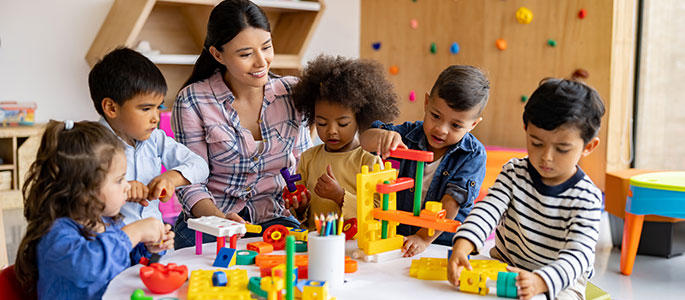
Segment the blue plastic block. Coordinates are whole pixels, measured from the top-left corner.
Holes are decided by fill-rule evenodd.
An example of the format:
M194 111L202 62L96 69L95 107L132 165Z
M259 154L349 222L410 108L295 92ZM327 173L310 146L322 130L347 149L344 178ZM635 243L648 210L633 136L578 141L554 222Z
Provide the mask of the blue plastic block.
M214 260L213 266L216 267L228 268L230 263L234 256L236 251L236 249L222 247L216 257L215 262Z
M227 281L227 277L225 273L221 271L216 271L215 273L214 271L212 278L213 286L226 286L228 282Z

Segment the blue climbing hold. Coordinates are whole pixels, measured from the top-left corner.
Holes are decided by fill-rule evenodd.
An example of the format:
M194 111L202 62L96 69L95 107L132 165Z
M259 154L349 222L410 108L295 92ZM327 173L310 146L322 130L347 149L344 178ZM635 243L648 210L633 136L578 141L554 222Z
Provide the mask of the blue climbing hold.
M372 44L373 49L377 51L380 49L381 45L381 43L380 42L376 42Z
M457 54L460 50L459 44L457 42L453 42L450 47L450 52L453 54Z

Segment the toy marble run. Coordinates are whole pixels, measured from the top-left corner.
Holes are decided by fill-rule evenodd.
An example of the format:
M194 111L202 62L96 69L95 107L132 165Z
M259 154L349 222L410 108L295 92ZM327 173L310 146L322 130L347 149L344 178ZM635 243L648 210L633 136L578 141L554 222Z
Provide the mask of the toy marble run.
M429 234L433 235L435 230L454 232L461 223L453 220L445 219L446 211L442 209L442 203L434 201L426 201L426 209L421 210L421 194L423 179L423 167L425 162L433 161L433 152L406 149L398 149L390 152L390 157L417 161L416 179L408 178L397 178L397 171L392 168L390 163L386 161L384 170L380 170L380 164L375 164L370 172L368 166L362 166L361 173L357 174L357 237L359 250L352 255L356 258L362 258L366 261L373 261L380 262L387 259L401 256L400 250L403 244L403 236L396 234L396 228L400 223L422 227L429 229ZM414 198L413 213L396 210L396 193L414 187ZM374 208L373 198L375 193L382 194L382 208Z

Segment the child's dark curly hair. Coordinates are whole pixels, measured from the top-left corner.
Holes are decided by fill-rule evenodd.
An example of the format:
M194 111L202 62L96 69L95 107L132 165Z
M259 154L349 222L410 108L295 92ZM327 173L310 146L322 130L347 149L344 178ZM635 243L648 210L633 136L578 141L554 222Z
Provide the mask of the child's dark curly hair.
M309 62L303 72L300 82L294 87L293 96L295 107L303 113L310 126L314 123L315 103L320 100L325 100L338 103L354 111L360 131L369 128L373 121L378 120L385 122L391 122L398 116L399 112L397 101L397 96L392 85L386 78L381 64L373 60L361 59L352 59L339 56L335 57L325 55L321 55Z

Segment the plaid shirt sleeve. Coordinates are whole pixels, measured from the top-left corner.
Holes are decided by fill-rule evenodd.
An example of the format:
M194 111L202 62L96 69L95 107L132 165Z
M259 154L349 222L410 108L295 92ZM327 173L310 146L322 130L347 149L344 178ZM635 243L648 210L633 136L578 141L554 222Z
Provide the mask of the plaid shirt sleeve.
M175 134L176 140L184 145L208 162L207 146L202 118L199 113L198 102L193 91L195 85L191 85L179 93L172 110L172 128ZM207 179L202 182L177 188L178 197L185 211L189 213L194 205L201 200L207 198L214 200L206 185Z

